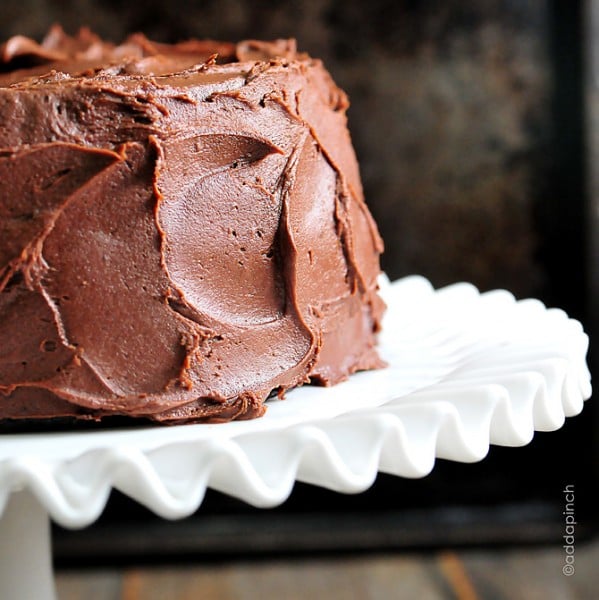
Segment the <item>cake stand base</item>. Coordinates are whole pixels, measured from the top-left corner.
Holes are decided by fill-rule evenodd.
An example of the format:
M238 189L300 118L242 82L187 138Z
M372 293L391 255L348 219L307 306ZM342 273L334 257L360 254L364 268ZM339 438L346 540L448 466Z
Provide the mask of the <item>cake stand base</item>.
M56 598L52 566L51 551L50 520L47 511L29 490L11 494L7 505L0 519L0 598L7 600L52 600Z

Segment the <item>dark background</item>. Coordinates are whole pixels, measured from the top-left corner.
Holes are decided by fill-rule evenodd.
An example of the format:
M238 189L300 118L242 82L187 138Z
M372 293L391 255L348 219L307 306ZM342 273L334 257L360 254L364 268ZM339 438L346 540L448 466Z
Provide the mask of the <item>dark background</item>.
M225 39L296 37L300 48L322 59L351 100L349 119L368 201L387 246L382 265L392 279L417 272L440 286L464 279L483 289L506 288L519 297L534 296L580 319L592 335L597 328L592 308L599 285L594 218L594 135L599 136L594 120L595 94L592 23L596 2L534 0L416 1L305 0L301 2L212 0L204 2L151 0L141 3L122 3L117 0L0 0L0 40L19 33L40 39L52 22L60 22L71 33L84 24L116 43L135 30L162 42L194 37ZM414 481L381 476L370 491L352 498L298 484L288 503L273 511L258 511L212 491L195 517L167 524L116 493L100 523L82 533L55 532L57 560L145 559L187 555L250 553L551 541L560 544L563 531L563 486L575 484L579 538L595 531L598 475L597 411L591 402L580 416L569 420L559 432L537 435L528 448L492 448L489 457L475 466L439 461L430 477Z

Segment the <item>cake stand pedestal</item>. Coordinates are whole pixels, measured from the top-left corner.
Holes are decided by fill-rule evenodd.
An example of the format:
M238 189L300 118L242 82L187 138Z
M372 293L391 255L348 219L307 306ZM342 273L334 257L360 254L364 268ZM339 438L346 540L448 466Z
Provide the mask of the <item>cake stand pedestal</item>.
M579 323L560 310L547 308L537 300L516 301L510 293L502 290L481 294L470 284L459 284L436 291L424 278L410 277L391 284L383 278L380 286L388 306L379 348L389 367L356 375L332 388L303 387L289 392L285 401L272 400L266 415L257 420L224 424L0 435L0 599L5 600L47 600L55 597L51 564L49 518L66 527L82 529L100 516L113 487L165 518L176 519L191 515L201 504L208 486L264 509L285 502L297 480L345 493L355 493L368 489L380 471L402 477L422 477L431 471L437 457L469 463L483 459L491 445L521 446L531 441L535 430L552 431L562 426L566 417L578 415L592 392L586 361L588 339Z
M8 599L39 600L51 600L55 599L51 554L50 521L48 512L30 491L21 491L11 495L0 521L0 597Z

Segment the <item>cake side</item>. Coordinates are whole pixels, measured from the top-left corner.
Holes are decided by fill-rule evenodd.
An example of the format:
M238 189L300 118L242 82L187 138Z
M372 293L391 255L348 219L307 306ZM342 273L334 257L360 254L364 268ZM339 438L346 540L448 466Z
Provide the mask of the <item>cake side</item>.
M55 31L51 57L31 47L19 55L34 63L46 61L50 71L37 63L0 76L0 419L74 417L98 419L108 415L138 416L166 422L249 418L263 414L266 396L311 381L332 385L359 369L381 367L374 343L383 309L375 287L382 244L364 201L345 116L347 101L320 62L296 53L292 42L213 44L228 53L219 61L208 42L188 43L179 62L181 48L163 47L138 36L126 43L136 51L103 46L94 65L88 48L57 59L60 49L86 44L64 36L58 44ZM205 62L189 65L200 53Z

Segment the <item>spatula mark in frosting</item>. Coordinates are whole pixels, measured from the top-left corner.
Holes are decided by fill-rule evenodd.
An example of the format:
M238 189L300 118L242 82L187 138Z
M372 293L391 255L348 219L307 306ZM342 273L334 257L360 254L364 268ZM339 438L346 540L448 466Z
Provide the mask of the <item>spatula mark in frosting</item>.
M0 157L0 181L12 181L11 173L18 172L22 174L11 186L0 186L0 293L6 284L16 273L21 272L27 285L32 286L34 282L39 281L47 268L43 258L43 243L53 228L58 217L79 190L109 165L120 159L114 152L103 150L84 150L72 144L56 143L38 145L22 151Z
M285 159L282 151L270 142L245 135L215 133L162 142L163 158L159 158L158 186L161 196L158 214L160 226L164 232L163 252L169 275L181 298L207 317L222 322L243 326L262 324L275 321L282 315L282 287L275 263L268 255L278 227L280 200L249 184L259 178L273 189ZM262 232L260 238L254 234L259 226ZM176 162L171 160L172 155L178 157ZM186 183L181 185L181 173ZM244 170L251 165L251 171Z

